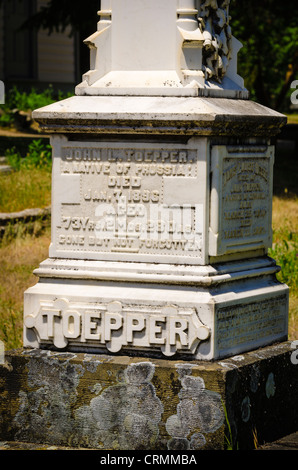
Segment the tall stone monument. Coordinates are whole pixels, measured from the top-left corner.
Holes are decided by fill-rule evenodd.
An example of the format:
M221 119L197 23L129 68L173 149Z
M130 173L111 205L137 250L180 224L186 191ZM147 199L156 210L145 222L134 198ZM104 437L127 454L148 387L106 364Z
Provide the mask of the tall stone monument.
M275 279L279 269L267 253L272 241L272 196L274 149L272 140L286 121L285 117L250 100L242 78L237 74L237 55L242 45L232 36L228 0L102 0L97 31L84 42L90 47L91 66L76 89L76 96L35 111L34 116L44 132L50 133L53 152L52 205L52 232L49 256L35 272L40 281L25 293L24 320L24 353L26 357L49 356L52 366L59 356L81 358L81 367L91 359L103 375L108 362L114 382L107 388L106 374L96 379L99 396L85 395L86 404L74 413L94 447L123 449L156 448L178 449L221 448L224 444L224 403L237 440L247 444L253 434L250 420L253 398L259 413L255 417L267 438L274 427L263 419L261 410L267 410L269 399L277 387L273 372L280 357L287 357L288 288ZM82 446L81 426L64 416Z
M271 219L274 148L269 142L284 122L284 117L249 100L242 78L237 75L237 54L241 46L231 33L228 1L157 0L103 0L97 32L85 40L91 51L91 69L76 88L76 96L34 112L34 116L43 130L52 133L53 161L52 239L49 256L36 272L41 281L25 294L24 345L61 350L103 352L208 360L227 357L287 338L288 288L276 281L277 265L266 255L272 241Z

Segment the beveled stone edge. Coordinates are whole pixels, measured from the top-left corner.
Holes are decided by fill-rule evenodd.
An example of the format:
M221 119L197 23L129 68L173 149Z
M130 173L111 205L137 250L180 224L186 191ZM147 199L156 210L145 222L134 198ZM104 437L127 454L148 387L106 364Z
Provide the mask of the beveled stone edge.
M99 261L56 259L49 258L41 263L39 267L33 271L38 278L73 280L108 281L112 281L132 283L145 283L179 285L190 285L195 286L208 287L225 283L264 276L276 275L280 270L280 268L273 259L267 257L228 263L223 263L217 266L205 266L173 265L150 263Z
M187 364L190 358L187 358L187 363L184 359L178 358L171 359L146 356L133 356L104 353L63 351L58 351L55 349L48 349L28 347L22 347L5 351L5 356L8 366L14 358L23 357L25 359L30 357L38 359L47 357L48 356L52 359L62 363L68 361L76 363L81 362L102 364L107 362L112 365L114 363L125 366L132 363L143 362L153 362L157 367L175 369L178 364ZM280 355L291 355L293 351L292 340L286 340L277 342L235 355L210 361L211 360L191 359L193 370L220 371L225 375L230 371L244 367L253 366L256 362L269 360Z
M203 97L189 98L153 97L134 97L74 96L67 99L34 111L32 116L39 124L41 129L47 133L69 133L111 135L158 135L197 136L262 137L271 137L278 134L287 121L287 117L277 112L252 101L223 98L207 98Z

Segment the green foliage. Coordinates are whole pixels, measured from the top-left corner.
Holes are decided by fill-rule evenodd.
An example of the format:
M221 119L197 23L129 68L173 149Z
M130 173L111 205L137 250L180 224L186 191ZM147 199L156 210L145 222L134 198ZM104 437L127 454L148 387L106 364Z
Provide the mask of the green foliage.
M281 271L278 276L280 281L286 284L292 289L293 293L297 293L298 285L298 234L291 231L287 230L287 233L280 234L276 232L273 237L277 240L274 244L272 248L269 253L271 257L275 259L277 263L281 268Z
M5 345L7 349L12 349L20 347L19 329L19 325L17 325L18 321L17 321L21 316L21 312L15 310L15 307L11 301L4 301L0 300L0 305L1 313L0 322L1 340L4 341Z
M232 0L230 13L232 17L231 23L233 35L244 45L238 57L238 65L239 74L245 78L245 85L251 94L251 98L265 105L278 110L286 110L290 104L291 84L293 80L298 79L298 17L297 0L288 0L286 4L272 0L265 0L261 2L257 0Z
M2 110L3 114L0 114L0 127L8 127L12 125L13 123L13 117L8 107L3 107Z
M20 153L14 148L7 150L6 156L7 161L14 171L9 174L0 176L0 212L15 212L29 208L42 208L50 205L51 197L51 169L52 165L51 154L51 147L41 139L37 140L33 140L28 147L28 151L26 157L22 157Z
M43 140L39 139L40 140L34 140L30 143L28 147L28 151L26 157L22 157L20 153L14 148L8 149L6 152L6 158L8 163L15 171L19 171L22 169L26 169L41 168L46 169L50 171L52 162L51 157L51 147L49 144L45 144Z
M14 122L14 115L16 111L30 112L34 110L48 105L58 100L61 100L70 96L70 93L64 93L60 91L55 91L52 85L49 85L49 87L40 93L34 87L28 92L19 90L16 86L12 87L6 94L5 104L1 108L2 113L0 115L0 126L11 126Z
M29 93L21 91L15 86L8 91L8 104L11 110L15 108L24 111L32 110L48 105L55 101L53 94L53 89L51 86L43 92L38 93L33 87Z
M293 80L298 79L298 15L297 0L289 0L285 3L274 0L231 0L230 13L232 18L231 22L232 32L235 37L242 42L244 47L239 54L238 69L241 76L245 78L245 85L251 94L251 98L266 106L283 111L287 111L290 105L291 84ZM83 9L81 1L77 0L49 0L41 9L26 21L22 28L44 29L51 33L57 31L65 31L68 26L72 34L79 33L86 37L94 32L98 18L96 13L100 8L100 0L85 0Z
M231 426L229 421L226 407L222 399L222 404L225 416L226 424L225 440L226 450L234 450L233 440L233 436Z
M67 27L70 26L72 36L76 31L89 30L91 35L92 34L98 20L97 12L100 8L100 0L85 0L83 8L80 0L49 0L46 5L42 6L39 11L26 21L24 25L25 28L42 28L47 30L51 33L55 31L60 32L64 32Z

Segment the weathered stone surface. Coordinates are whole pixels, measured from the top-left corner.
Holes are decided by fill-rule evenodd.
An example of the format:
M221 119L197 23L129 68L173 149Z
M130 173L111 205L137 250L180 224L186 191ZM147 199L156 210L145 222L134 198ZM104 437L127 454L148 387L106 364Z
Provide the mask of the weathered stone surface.
M225 449L228 441L234 449L254 449L254 434L258 439L258 444L275 440L297 429L298 415L293 405L298 383L298 369L291 361L291 347L288 342L216 362L188 362L101 355L65 353L26 349L6 352L6 366L0 366L0 440L55 446L115 450L187 450ZM231 430L229 435L228 422Z
M292 434L283 438L279 439L273 443L269 443L264 445L257 449L258 450L298 450L298 432L296 432Z
M0 174L7 174L12 172L12 168L8 165L0 165Z
M142 4L134 0L128 0L124 3L118 0L102 0L101 5L102 10L98 12L100 19L97 26L97 31L84 41L90 48L90 69L83 77L83 82L76 87L76 93L83 95L97 95L202 96L213 96L247 98L248 93L244 86L244 81L237 73L237 56L242 44L232 36L229 12L229 1L222 2L219 7L216 2L199 2L195 0L166 0L162 3L158 0L142 0Z
M276 275L280 268L266 256L272 241L272 191L274 148L268 145L268 138L255 139L255 122L261 124L263 131L270 128L267 118L272 117L280 125L283 118L274 112L247 102L244 110L243 102L213 99L205 102L173 98L163 102L164 108L158 109L159 100L155 97L150 107L146 97L129 97L135 104L134 115L131 101L118 101L117 127L122 133L125 118L130 119L135 138L122 137L116 140L111 136L86 138L81 132L81 122L77 134L53 135L51 139L53 150L53 193L51 242L48 259L34 273L40 277L40 283L25 292L24 323L24 347L37 347L41 345L74 351L107 352L138 355L148 354L173 356L178 352L180 358L210 360L237 354L287 339L288 287L277 282ZM66 124L73 115L79 120L88 115L93 122L103 122L104 116L112 119L116 112L115 101L90 103L90 108L86 108L88 97L73 97L81 99L81 103L66 100L36 114L37 118L55 120L57 113ZM218 133L217 124L247 124L246 139L198 136L192 127L195 119L212 120L212 134ZM158 118L170 119L176 130L175 142L160 137L155 127L154 139L144 136L136 139L139 123L133 121L136 116L142 122L149 116L153 130ZM183 115L194 135L181 138L180 133Z
M263 137L267 139L279 133L282 126L287 123L287 118L281 114L252 101L220 98L187 98L138 96L138 97L73 96L64 100L39 109L33 112L33 117L39 124L42 130L46 132L72 133L89 134L131 135L133 134L151 136L173 135L182 137L189 136L202 136L253 137Z
M38 219L42 219L50 216L51 214L51 207L47 207L43 209L38 208L32 209L26 209L22 211L9 213L0 213L0 226L5 225L10 223L14 223L18 221L22 221L26 222L32 220Z
M115 265L116 272L107 264L80 263L75 259L73 263L59 262L52 264L50 260L39 269L40 282L25 292L24 308L24 347L42 347L59 351L126 354L138 356L193 360L213 360L237 354L279 341L284 341L287 337L288 289L275 279L276 265L269 259L249 262L219 265L216 269L186 270L159 268L155 265L144 270L138 266L122 263L120 272L119 262ZM171 283L172 276L176 281L175 285ZM126 275L130 282L125 282Z
M128 0L124 6L117 0L106 2L95 34L86 40L91 49L91 69L77 88L75 96L35 111L33 115L43 130L52 134L53 166L52 233L48 259L35 272L40 278L38 284L25 293L24 322L24 346L52 348L74 352L111 353L160 358L214 360L287 339L288 289L276 281L277 265L266 256L272 241L271 209L274 149L269 140L277 135L286 120L285 116L247 99L243 82L237 75L236 59L239 47L231 37L229 71L223 75L209 54L216 43L212 24L220 16L224 34L229 36L227 11L229 2L203 4L192 0L158 2ZM186 58L181 72L188 71L193 78L190 83L174 83L172 72L176 70L178 56ZM155 71L162 72L165 65L167 80L157 85ZM231 90L226 78L239 84ZM128 49L134 49L134 54L118 54ZM156 25L161 23L165 26L155 34ZM217 78L216 89L207 83ZM176 44L177 21L180 39ZM202 26L208 16L209 27Z
M0 450L3 451L10 451L8 452L15 451L55 451L74 451L79 450L76 448L59 446L55 446L39 444L29 443L25 442L11 441L2 441L4 442L0 442ZM86 449L80 448L80 450L88 450L90 449Z

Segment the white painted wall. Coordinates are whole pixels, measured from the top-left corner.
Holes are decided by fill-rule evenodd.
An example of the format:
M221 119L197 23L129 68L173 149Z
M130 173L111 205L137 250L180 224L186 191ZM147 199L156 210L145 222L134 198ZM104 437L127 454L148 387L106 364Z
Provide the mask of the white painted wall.
M3 14L3 6L4 5L0 6L0 80L3 80L4 76L4 33Z
M48 82L46 83L57 82L67 83L75 82L75 39L68 36L70 30L69 29L64 33L54 33L48 36L48 32L43 30L39 31L37 37L37 70L38 74L37 79L42 82ZM4 80L4 8L2 4L0 8L0 80ZM48 0L37 0L37 7L38 9L47 4Z
M48 82L75 82L75 39L68 36L70 30L68 29L63 33L58 33L54 32L49 36L47 31L41 30L38 33L37 43L38 67L38 80ZM38 9L47 4L49 0L38 0L37 5Z

